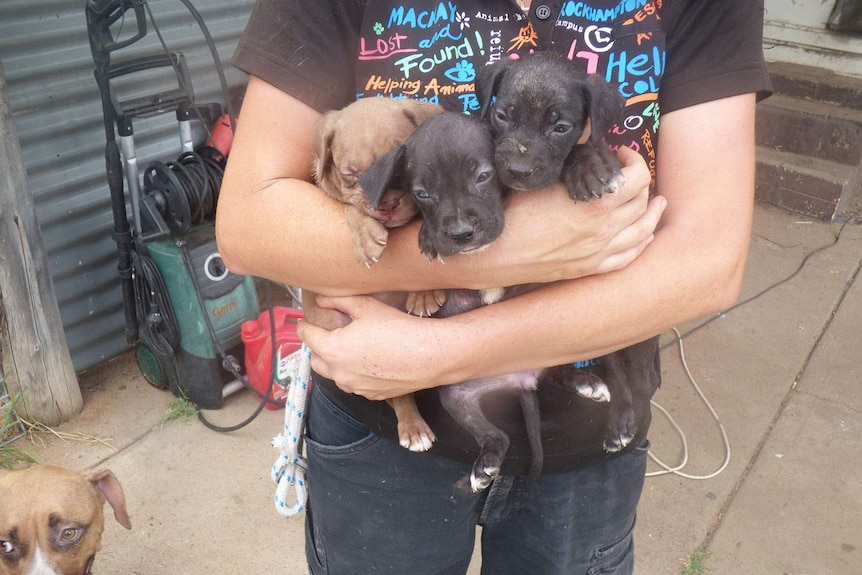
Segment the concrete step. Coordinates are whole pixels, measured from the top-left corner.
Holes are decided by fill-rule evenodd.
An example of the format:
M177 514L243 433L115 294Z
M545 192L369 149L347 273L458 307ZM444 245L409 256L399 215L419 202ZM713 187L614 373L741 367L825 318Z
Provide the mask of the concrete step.
M768 148L855 166L862 162L862 110L831 103L808 100L777 93L758 105L756 127L758 145Z
M756 123L758 152L757 163L757 199L820 220L855 218L862 194L858 189L862 180L862 79L842 76L822 69L782 63L770 63L768 67L775 92L773 96L758 105Z
M756 199L822 221L830 221L838 216L837 211L841 197L848 193L848 188L854 180L857 168L846 164L764 147L757 147Z
M854 77L842 76L830 71L819 68L785 63L768 63L767 67L770 74L775 92L789 96L804 99L835 104L845 107L862 110L862 79Z

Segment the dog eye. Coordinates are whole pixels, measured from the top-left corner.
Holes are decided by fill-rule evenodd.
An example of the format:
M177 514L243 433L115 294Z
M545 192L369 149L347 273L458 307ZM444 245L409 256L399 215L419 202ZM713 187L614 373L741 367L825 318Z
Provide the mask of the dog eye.
M63 542L71 542L77 539L79 534L79 529L73 528L65 528L61 533L60 537Z
M11 542L3 540L5 541L0 541L0 553L5 554L12 554L15 550L14 546Z
M495 111L494 116L495 120L496 120L501 123L507 123L508 121L508 116L503 110L499 109Z
M488 181L491 177L493 172L489 171L485 171L480 173L477 177L477 183L482 183Z
M553 131L556 133L564 134L571 130L572 127L567 124L559 123L554 126Z
M340 175L345 186L352 187L356 185L358 181L358 178L356 174L351 172L350 173L342 172Z

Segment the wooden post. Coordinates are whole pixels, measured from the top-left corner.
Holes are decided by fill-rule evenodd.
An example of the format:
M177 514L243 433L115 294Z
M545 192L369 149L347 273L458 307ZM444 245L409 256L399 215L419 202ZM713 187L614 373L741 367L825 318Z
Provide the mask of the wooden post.
M21 399L15 408L19 416L48 425L56 425L78 414L84 405L64 333L47 258L22 162L17 135L9 115L4 74L0 64L0 263L0 304L4 313L0 313L0 347L8 391L13 398L20 393Z

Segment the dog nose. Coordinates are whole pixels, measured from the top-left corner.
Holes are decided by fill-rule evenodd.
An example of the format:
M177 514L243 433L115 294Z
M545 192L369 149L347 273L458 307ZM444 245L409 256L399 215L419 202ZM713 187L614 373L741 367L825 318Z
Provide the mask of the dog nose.
M458 242L463 242L471 239L474 233L474 227L468 224L462 224L450 230L450 237L454 240Z
M522 178L530 176L533 172L532 168L529 164L520 162L513 162L508 165L507 170L511 175L517 177Z

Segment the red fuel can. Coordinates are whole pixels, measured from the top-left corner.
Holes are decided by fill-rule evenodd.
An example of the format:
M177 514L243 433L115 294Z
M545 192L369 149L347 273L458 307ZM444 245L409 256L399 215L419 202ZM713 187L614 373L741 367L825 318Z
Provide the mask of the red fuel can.
M284 406L289 388L289 378L279 377L278 368L273 374L272 343L272 330L269 310L261 313L256 320L249 320L241 324L241 336L245 349L245 367L249 384L262 395L266 393L270 380L274 380L271 393L269 397L271 401L267 402L266 407L275 410ZM300 349L302 343L296 332L296 320L304 317L300 310L286 307L274 306L274 311L277 359L280 363L294 352Z

